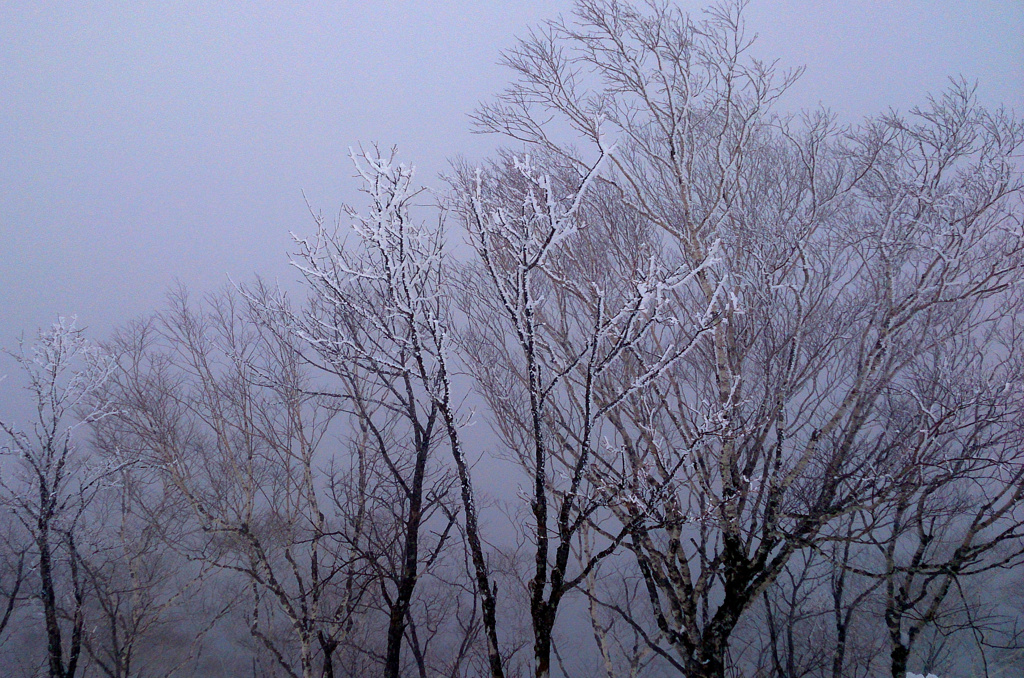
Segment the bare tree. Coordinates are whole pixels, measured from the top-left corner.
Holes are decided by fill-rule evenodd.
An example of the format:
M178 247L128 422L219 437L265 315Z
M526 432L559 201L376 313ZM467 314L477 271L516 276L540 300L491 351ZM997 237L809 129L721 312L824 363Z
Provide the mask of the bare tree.
M947 637L961 630L976 638L984 661L989 614L977 608L964 592L965 579L992 569L1016 567L1024 556L1024 463L1020 456L1024 421L1019 326L1020 293L1011 295L1005 302L974 310L986 331L965 334L923 356L912 369L910 381L900 390L893 390L886 404L887 428L913 430L914 444L904 451L911 457L892 499L871 515L872 529L862 538L875 549L878 566L857 570L885 585L884 619L891 650L892 676L904 676L919 636L931 626Z
M439 471L434 452L457 428L445 358L449 309L444 285L447 269L443 223L431 228L410 214L420 190L413 185L413 168L396 162L394 149L386 156L376 147L351 157L371 206L366 214L347 207L355 243L317 219L318 230L315 239L298 239L300 250L293 262L303 275L310 293L310 303L304 313L285 312L291 331L310 347L306 359L339 382L336 394L368 439L368 447L388 475L388 483L397 489L392 524L396 528L397 560L386 568L393 587L384 591L389 615L384 675L395 678L402 674L401 654L407 636L416 630L410 616L418 581L448 547L457 516L451 499L452 477ZM419 671L424 671L423 642L410 635ZM478 541L474 519L470 518L468 531Z
M896 497L916 467L917 431L887 426L886 401L909 388L917 365L928 355L982 340L994 325L991 309L1020 314L1010 292L1021 274L1020 175L1013 159L1022 143L1022 127L1005 113L981 110L968 86L958 83L907 118L888 115L856 129L840 129L825 112L790 121L770 111L794 77L749 56L740 2L713 7L696 23L673 7L655 3L638 8L612 0L579 1L573 19L549 23L506 54L518 81L476 116L481 129L515 138L539 163L534 176L570 177L571 213L588 189L597 201L613 202L620 225L640 220L647 228L646 253L666 270L691 274L666 297L678 325L636 343L619 384L643 381L644 388L598 392L593 402L616 433L604 483L630 489L608 504L627 531L663 638L690 676L723 676L729 661L729 641L739 622L798 554L824 540L833 521ZM522 343L524 394L550 393L531 351L558 353L534 339L537 298L554 299L559 292L530 290L547 253L568 231L509 228L524 246L498 247L487 240L504 223L563 205L539 178L543 191L522 191L499 210L473 196L470 227L485 268L500 255L512 263L492 277L513 322L506 334ZM574 277L551 275L553 291L591 282L580 270ZM692 343L695 348L666 363L655 347ZM504 422L510 410L537 412L538 398L507 407L491 403ZM544 507L539 482L530 500L540 526ZM551 415L539 414L530 441L540 441ZM534 594L545 584L546 566L539 555ZM1015 507L1019 497L1010 490L992 505ZM575 418L577 436L592 426L586 418ZM545 326L564 322L565 306ZM994 486L1015 487L1010 473ZM498 351L501 367L517 364ZM543 469L540 451L530 468Z
M141 653L186 595L216 573L256 676L419 675L567 675L588 660L568 619L589 625L598 668L607 676L673 672L693 678L854 677L976 663L987 676L1020 659L1020 630L979 603L987 577L1017 577L1024 566L1024 295L1023 125L1003 110L985 110L962 80L918 107L843 127L827 110L783 116L776 104L799 75L753 58L740 0L713 5L698 19L663 1L577 0L573 15L540 26L504 55L515 82L474 115L478 131L499 134L513 145L478 165L458 161L437 205L393 151L372 147L351 153L368 208L346 208L333 228L316 214L316 234L297 240L292 260L307 296L299 301L261 282L194 303L179 289L166 310L119 332L105 356L63 321L16 357L28 378L38 418L26 429L0 419L5 439L0 498L20 532L0 558L0 634L9 633L38 581L50 676L134 675L145 668ZM487 453L510 463L521 484L508 512L517 543L508 548L482 526L473 461ZM492 437L467 436L469 402L479 405ZM94 432L96 455L76 443L82 424ZM464 250L449 244L448 215L462 228ZM168 675L181 666L181 654L151 667Z
M855 563L863 561L863 548L851 538L852 517L838 522L834 538L818 548L803 551L791 561L762 596L762 602L752 608L737 627L730 641L730 652L734 666L742 667L741 675L781 677L786 676L828 676L832 678L855 678L872 676L884 669L885 644L880 615L880 582L859 576L852 571Z
M365 510L368 495L360 479L365 470L358 463L334 477L319 478L318 463L328 463L321 448L337 413L321 396L312 396L296 353L280 336L256 322L247 305L231 295L210 298L205 308L193 309L183 292L173 297L169 311L124 332L118 341L122 357L114 382L118 415L109 432L121 449L160 474L162 484L177 495L197 527L176 546L186 555L243 578L249 595L249 632L279 670L293 676L333 676L335 652L351 631L373 578L357 546L366 539L369 517Z
M140 464L126 464L110 477L110 482L100 491L85 517L92 538L87 549L83 549L81 567L89 594L88 614L91 620L83 634L83 644L92 666L110 678L127 678L138 675L171 676L196 657L208 624L199 622L189 608L188 598L198 593L211 570L204 562L189 562L175 547L189 524L179 501L159 483L158 475ZM105 440L105 422L99 422L95 427L97 454L119 458L117 435Z
M107 403L99 396L112 368L112 361L86 339L73 320L60 319L51 329L39 333L37 342L11 355L23 371L36 413L27 427L0 419L0 428L7 439L0 451L11 462L0 482L0 502L12 512L31 541L29 555L44 619L48 674L54 678L71 678L80 672L81 665L86 589L85 575L82 569L82 517L102 484L117 467L105 465L80 444L81 430L111 413ZM24 561L19 559L19 575Z
M650 666L656 663L660 655L654 650L658 645L658 638L648 636L649 621L644 619L646 593L643 581L621 556L608 559L590 571L582 588L587 600L587 613L598 651L601 669L606 677L626 676L633 678L645 674ZM591 560L594 547L590 529L589 525L581 530L579 552L583 563Z
M464 168L456 180L453 204L465 225L480 263L465 270L463 308L469 322L463 337L465 356L492 413L503 447L527 471L533 569L529 585L536 676L549 674L552 632L563 597L582 583L590 571L628 535L627 528L607 535L607 542L573 572L572 544L582 526L620 492L596 469L607 441L602 426L605 416L685 356L709 327L700 313L670 341L661 344L667 326L676 322L664 313L675 290L695 280L708 261L667 263L644 257L654 254L642 241L646 234L603 212L599 197L592 200L589 185L601 172L602 155L588 168L559 166L557 157L543 157L549 164L535 165L539 158L507 157L479 173ZM642 351L649 363L639 366L635 356ZM605 249L610 242L622 246L619 251Z

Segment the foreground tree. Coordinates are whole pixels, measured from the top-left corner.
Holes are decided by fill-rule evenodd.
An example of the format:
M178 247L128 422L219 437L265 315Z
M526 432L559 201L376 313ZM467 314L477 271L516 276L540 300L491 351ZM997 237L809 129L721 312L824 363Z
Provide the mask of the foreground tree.
M366 439L367 453L380 465L387 486L394 488L395 562L386 568L391 586L385 592L388 618L384 676L398 678L403 672L402 653L410 627L414 596L419 582L451 544L457 512L451 476L441 471L435 452L441 443L457 441L457 426L446 363L449 316L444 230L416 220L411 213L421 189L415 188L413 167L396 162L394 149L388 155L375 147L350 156L370 205L365 214L348 206L344 214L352 220L351 229L330 229L318 218L315 238L298 240L300 249L293 263L301 272L309 292L309 306L294 312L282 302L270 310L283 319L282 324L302 346L302 358L332 379L327 383ZM481 547L472 519L468 528L475 554ZM421 673L425 670L423 656L415 653Z
M489 407L503 448L527 472L530 524L527 542L533 566L528 585L535 676L547 676L551 669L552 633L564 596L578 588L603 558L614 552L629 533L629 523L616 532L604 531L605 541L579 564L571 549L584 525L621 494L597 468L611 434L605 419L616 407L646 388L696 346L698 338L710 328L701 314L664 345L658 345L675 319L666 313L675 290L694 281L708 262L663 262L643 241L647 234L642 225L592 195L588 184L599 176L605 156L599 155L592 166L564 167L557 157L505 158L481 172L461 171L452 201L468 232L479 263L464 268L462 307L469 321L462 337L464 356ZM634 357L642 351L649 363L638 366ZM618 246L602 252L611 243Z
M17 558L16 584L24 574L25 554L30 558L35 594L42 608L46 641L46 662L51 678L71 678L80 673L87 585L83 569L84 515L104 482L117 468L90 454L81 439L89 428L111 413L101 391L112 370L112 361L94 345L87 341L73 320L60 319L51 329L40 333L36 343L11 354L23 372L35 411L35 417L26 427L0 419L0 428L6 439L1 448L6 466L0 480L0 504L14 515L32 546ZM10 594L9 602L13 604L17 589Z
M512 137L545 163L533 172L552 177L574 176L565 192L580 204L587 193L626 229L637 220L646 226L645 252L665 271L693 271L668 297L676 324L629 348L630 359L615 388L596 391L595 404L617 436L601 456L603 486L629 489L608 502L624 529L647 587L660 632L658 650L688 676L724 676L728 666L730 639L739 621L800 552L830 542L834 521L905 493L923 462L921 437L913 427L888 426L888 405L900 394L918 392L919 366L931 356L979 346L991 359L1021 351L1014 334L997 332L1003 313L1020 322L1015 283L1022 275L1021 178L1013 159L1024 138L1021 125L1001 111L989 112L977 106L971 88L959 83L908 118L888 115L854 129L841 129L823 112L795 121L772 115L771 106L793 79L748 56L740 3L712 8L703 22L693 22L674 7L656 4L638 8L612 0L578 2L574 19L550 23L506 55L518 81L476 117L482 129ZM1018 535L1008 514L1018 511L1017 461L1000 454L1000 477L986 476L989 518L1010 520L1010 527L977 521L1010 542ZM581 269L572 279L538 271L552 289L607 288L607 269L595 262L596 273ZM552 238L575 255L589 251L586 228ZM1008 413L993 425L981 411L971 411L959 427L1019 427ZM697 345L666 365L662 346ZM936 387L956 377L946 369L933 376ZM630 281L637 275L629 267L610 272ZM530 294L522 293L521 314L532 312ZM606 157L606 170L593 177L596 157ZM654 374L639 390L619 389ZM618 531L601 522L606 538L615 539ZM477 248L485 264L495 248ZM527 362L524 380L535 379L535 368ZM1004 406L1016 397L1010 387L1001 400ZM942 453L963 455L955 443ZM526 237L547 247L544 236ZM529 215L531 200L518 200Z

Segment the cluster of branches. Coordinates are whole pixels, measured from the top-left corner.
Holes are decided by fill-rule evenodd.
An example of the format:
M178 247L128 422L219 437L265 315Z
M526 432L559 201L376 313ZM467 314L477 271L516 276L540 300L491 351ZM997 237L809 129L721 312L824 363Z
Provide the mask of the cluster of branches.
M474 116L479 131L500 134L513 145L482 164L457 163L439 194L416 188L412 169L375 147L351 155L369 204L295 242L305 296L297 301L261 282L195 303L180 289L164 311L127 327L99 351L63 323L20 356L39 417L28 430L8 423L1 489L13 532L2 563L0 640L11 636L10 620L42 610L48 675L140 675L141 653L151 674L193 670L231 641L251 658L253 675L512 675L857 676L1020 666L1019 609L996 602L995 588L1024 572L1024 216L1019 159L1024 127L1005 111L984 109L963 81L903 116L893 111L850 128L823 111L787 118L773 107L797 76L751 57L740 4L716 6L694 20L670 4L580 0L572 17L546 24L505 54L514 83ZM183 642L174 619L211 589L222 596L191 617L207 620ZM464 244L454 246L446 228L456 223ZM75 431L91 431L88 450Z

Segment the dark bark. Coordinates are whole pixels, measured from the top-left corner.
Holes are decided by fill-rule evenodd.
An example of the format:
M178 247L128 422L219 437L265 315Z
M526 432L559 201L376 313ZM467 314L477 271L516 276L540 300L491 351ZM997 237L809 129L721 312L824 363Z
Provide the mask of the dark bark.
M904 678L906 675L906 670L909 657L909 648L898 642L893 643L891 654L891 669L893 678Z
M48 523L41 516L36 537L36 543L39 550L39 559L40 595L42 601L47 638L47 646L49 673L50 678L65 678L62 635L58 619L55 588L52 567L52 557Z
M17 566L14 569L14 579L3 614L2 618L0 618L0 635L1 637L8 624L12 615L17 602L19 592L24 581L25 574L24 570L25 556L25 552L23 551L18 554Z
M484 554L482 541L480 537L478 520L473 487L468 465L461 444L456 417L450 406L450 395L446 390L440 399L440 408L450 443L453 458L456 464L464 513L464 526L472 564L477 594L480 598L482 618L487 645L488 662L491 678L504 678L503 663L498 646L495 590L491 584L489 570ZM447 389L448 375L442 363L439 382Z
M338 646L338 641L328 637L323 630L318 630L318 640L321 647L322 655L322 661L321 678L334 678L335 674L334 669L333 656Z
M385 667L385 677L390 678L400 678L401 664L401 654L412 596L418 580L419 554L419 538L422 516L424 484L433 420L433 414L430 423L424 431L417 432L420 437L413 480L408 492L409 510L405 525L404 556L395 601L390 609Z

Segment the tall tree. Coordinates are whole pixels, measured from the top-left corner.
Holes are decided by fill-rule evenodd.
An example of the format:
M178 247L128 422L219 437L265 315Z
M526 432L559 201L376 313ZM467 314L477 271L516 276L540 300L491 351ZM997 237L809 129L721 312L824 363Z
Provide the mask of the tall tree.
M28 552L39 602L42 608L46 641L46 663L50 678L72 678L80 673L85 619L86 581L82 566L82 542L88 542L81 519L104 482L121 465L115 460L112 465L91 454L81 439L90 426L110 414L109 404L102 396L103 388L112 371L113 361L85 338L73 320L61 319L46 331L40 332L36 343L11 354L23 372L35 411L31 422L20 426L9 420L0 420L0 428L6 439L0 450L10 463L0 478L0 503L14 515L32 545ZM25 562L19 559L19 575Z
M796 120L775 115L771 108L796 77L750 56L740 2L714 6L697 22L672 5L653 3L638 7L614 0L582 0L571 18L548 23L505 55L517 79L499 99L476 113L479 127L525 144L542 187L569 173L573 205L586 202L587 191L629 232L642 222L644 254L662 270L688 272L658 312L676 323L636 343L613 388L597 391L594 403L615 433L604 451L603 486L624 489L607 503L627 531L666 649L687 676L725 676L731 639L741 619L799 553L827 541L833 521L880 505L914 476L921 439L913 428L887 427L886 402L907 391L926 356L988 341L1002 314L1020 315L1015 285L1022 272L1021 175L1014 159L1024 139L1023 127L1004 112L979 108L969 87L959 82L905 119L892 114L846 130L821 111ZM559 204L542 191L524 191L497 209L463 189L472 201L470 232L492 237L504 223L524 246L501 249L481 238L477 254L486 267L501 251L510 265L493 278L513 323L507 334L529 351L557 356L566 343L538 343L535 332L564 323L568 306L531 326L538 304L583 284L606 290L605 268L549 278L551 291L532 289L546 251L586 229L530 231L522 222ZM525 358L524 392L549 393L536 359ZM1017 502L1011 471L992 489L1009 504ZM663 346L695 346L666 364ZM530 504L541 522L544 507L539 483ZM566 248L591 257L583 235ZM535 400L511 405L520 412L537 411ZM626 281L636 278L635 268L613 271ZM533 439L540 440L546 415L540 414ZM577 418L575 431L586 431L589 422ZM599 521L609 540L618 531ZM538 555L537 585L546 566ZM501 368L515 364L499 352ZM540 451L530 467L543 467ZM638 380L644 388L622 390Z
M397 561L388 571L389 586L384 592L389 617L383 675L396 678L403 674L402 653L410 627L410 615L418 582L449 544L456 515L449 495L453 479L439 471L436 449L456 427L445 360L445 335L449 312L444 284L448 268L442 224L433 227L416 219L411 212L421 191L413 184L414 169L396 161L394 148L387 155L375 147L350 156L370 205L365 213L350 207L344 213L352 221L351 230L330 229L318 218L316 237L298 240L299 251L293 262L305 279L310 302L301 312L278 307L289 332L304 345L303 357L333 379L327 384L366 439L367 453L377 460L389 486L397 490L392 507L395 517Z

